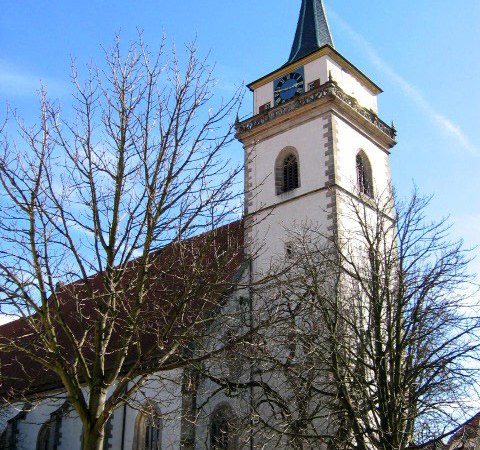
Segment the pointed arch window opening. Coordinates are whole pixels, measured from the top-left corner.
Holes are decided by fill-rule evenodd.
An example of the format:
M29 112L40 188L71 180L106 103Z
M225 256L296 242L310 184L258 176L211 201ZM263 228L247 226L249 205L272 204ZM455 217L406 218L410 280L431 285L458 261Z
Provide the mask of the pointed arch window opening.
M210 446L211 450L232 450L237 448L238 446L236 430L236 418L231 407L227 405L224 405L217 408L213 415L210 427Z
M57 439L57 435L56 424L54 420L50 420L44 424L41 428L38 435L36 450L56 450L58 445Z
M368 196L373 198L373 182L371 165L366 156L358 154L356 158L357 182L357 186L360 193Z
M28 412L24 409L25 410L20 411L17 415L8 421L5 427L0 436L0 450L16 450L18 443L19 423L26 418ZM25 404L25 408L29 409L30 408L29 404Z
M214 420L212 424L212 450L229 450L230 446L230 426L227 418L223 417L219 417Z
M299 176L298 161L295 155L291 154L284 159L283 166L283 187L282 191L286 192L290 191L299 187Z
M0 450L17 450L17 442L16 437L17 425L15 421L11 421L13 422L9 422L3 431L0 436Z
M162 446L162 428L163 430L162 416L155 406L147 405L144 411L139 411L136 421L135 429L134 450L161 450Z
M150 417L145 424L145 447L144 445L145 450L161 450L161 425L159 421L154 418Z

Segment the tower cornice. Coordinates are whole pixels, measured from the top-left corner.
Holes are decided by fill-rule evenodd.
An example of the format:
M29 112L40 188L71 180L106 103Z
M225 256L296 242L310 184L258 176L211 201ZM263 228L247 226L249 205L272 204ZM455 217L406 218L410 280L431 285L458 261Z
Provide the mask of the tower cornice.
M268 129L273 130L274 125L284 122L291 122L294 116L307 117L306 110L316 110L330 103L353 121L369 131L370 135L381 141L386 148L391 148L396 145L396 129L388 125L373 112L359 105L356 99L347 94L333 81L329 81L316 89L311 90L285 103L237 123L236 127L237 133L237 138L244 142Z

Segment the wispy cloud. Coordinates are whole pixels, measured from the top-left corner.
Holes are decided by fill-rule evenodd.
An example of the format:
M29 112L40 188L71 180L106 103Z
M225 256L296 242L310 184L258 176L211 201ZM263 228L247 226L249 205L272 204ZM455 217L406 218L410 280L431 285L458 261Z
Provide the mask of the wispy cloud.
M337 24L363 51L369 59L372 64L403 91L408 98L420 109L446 134L457 140L458 144L472 154L479 155L480 151L470 140L459 125L435 109L428 101L419 89L404 78L379 56L375 49L363 36L358 33L334 11L330 10L330 14Z
M480 256L479 252L480 246L480 237L478 232L480 229L480 213L471 212L452 217L454 225L453 228L454 236L463 239L466 247L474 250L472 257L473 256L478 255L473 261L470 268L478 275L478 279L480 283Z
M237 68L233 68L230 66L219 64L217 64L215 68L215 76L217 80L216 86L219 90L231 95L237 92L243 85L242 78L241 74Z
M43 77L37 74L28 73L17 68L6 62L0 60L0 94L11 97L14 96L36 96L42 85L46 87L48 92L56 96L64 96L68 91L68 85L65 83Z

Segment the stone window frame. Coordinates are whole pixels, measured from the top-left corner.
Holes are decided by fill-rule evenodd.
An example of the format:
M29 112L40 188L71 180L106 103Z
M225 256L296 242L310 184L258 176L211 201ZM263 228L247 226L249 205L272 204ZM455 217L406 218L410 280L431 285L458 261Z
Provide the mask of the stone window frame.
M53 450L55 442L55 420L50 419L42 425L38 433L37 437L36 450Z
M360 150L357 154L355 159L356 173L357 182L356 185L358 190L361 195L365 195L373 199L374 192L373 185L373 175L372 166L370 160L366 154L364 150Z
M279 153L276 159L274 171L275 175L275 186L276 194L279 195L298 189L301 185L301 175L299 154L296 148L291 146L287 146ZM294 165L293 181L292 181L291 185L288 179L289 174L285 172L287 168L285 165L289 158L295 158Z
M135 426L133 446L133 450L161 450L162 446L163 430L163 422L160 409L155 405L150 402L146 402L138 412L135 421ZM151 426L154 421L156 421L157 438L156 442L157 444L155 448L154 447L146 448L146 437L147 425ZM150 424L147 422L153 422Z
M56 450L60 447L62 434L61 433L61 429L63 417L69 412L71 411L71 406L68 400L67 400L55 411L51 414L49 419L42 425L37 435L37 442L36 446L37 450L42 450L46 447L41 447L41 442L42 438L48 437L48 445L45 450Z
M19 422L25 419L28 411L24 410L29 408L29 404L24 406L25 409L19 412L16 416L9 420L8 420L7 424L0 435L0 449L13 450L17 449L19 429L18 426Z
M238 419L234 412L233 407L228 403L224 402L216 406L211 415L209 427L209 442L211 450L237 450L239 447L238 428ZM224 424L227 424L229 434L226 441L225 441L219 445L215 434L217 428Z

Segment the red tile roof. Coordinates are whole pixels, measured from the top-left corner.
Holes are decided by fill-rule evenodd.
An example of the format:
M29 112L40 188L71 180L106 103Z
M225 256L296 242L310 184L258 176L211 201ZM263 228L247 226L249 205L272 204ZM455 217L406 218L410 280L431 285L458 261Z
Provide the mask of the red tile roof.
M152 254L152 265L149 271L147 300L136 323L136 340L139 345L132 345L126 365L135 361L139 351L152 353L138 370L147 370L153 367L160 354L160 349L165 351L184 334L181 348L187 347L195 334L201 335L201 327L196 325L210 319L223 300L225 292L234 285L234 277L243 263L243 221L237 221L184 241L172 244ZM57 294L61 305L59 311L69 327L77 337L87 330L102 304L105 292L102 274L96 274L87 280L60 287ZM57 375L49 371L20 351L1 354L1 379L0 394L15 397L20 390L32 393L62 387ZM123 291L115 308L115 330L107 352L111 361L120 350L119 343L122 338L124 329L132 324L133 309L132 304L134 284L141 263L139 259L132 261L119 284ZM29 320L22 319L0 326L0 344L13 341L38 354L48 356L44 347L39 343L38 334L46 331L45 324L33 316ZM59 333L59 343L65 358L73 358L73 353L66 335ZM89 362L93 361L93 355L87 349L84 353ZM59 329L59 321L54 325ZM88 292L94 292L93 298Z
M448 441L447 448L452 450L455 449L471 448L474 449L475 447L476 439L480 437L480 413L478 413L466 422Z

